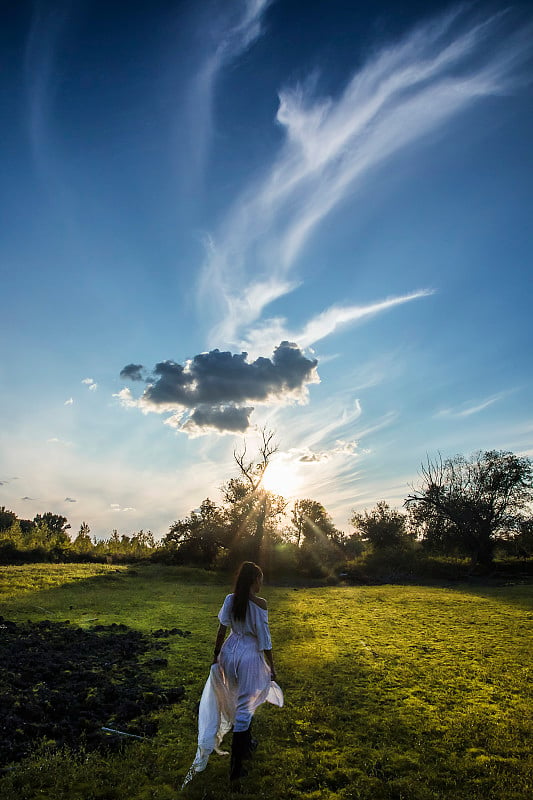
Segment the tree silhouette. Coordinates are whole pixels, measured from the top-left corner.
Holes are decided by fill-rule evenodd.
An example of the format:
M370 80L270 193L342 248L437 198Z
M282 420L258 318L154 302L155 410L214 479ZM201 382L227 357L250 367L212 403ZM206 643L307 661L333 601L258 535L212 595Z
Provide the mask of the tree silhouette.
M499 534L512 530L519 531L529 504L533 498L533 465L531 459L517 456L510 452L495 450L476 453L468 459L461 455L443 461L440 457L433 461L428 460L421 470L422 486L406 498L405 504L409 510L415 523L419 524L425 541L436 543L441 549L459 546L471 555L473 562L488 565L492 562L495 542Z
M170 528L169 533L163 538L163 542L166 547L174 550L178 561L209 567L213 565L220 549L226 545L228 536L227 528L224 522L223 512L207 497L202 503L199 509L192 511L188 518L174 522Z
M17 518L15 513L5 508L5 506L0 506L0 532L7 530L16 522Z
M278 446L274 439L275 433L264 426L260 431L261 439L258 450L258 456L254 459L248 460L246 440L240 453L234 450L234 459L241 473L241 481L229 481L230 494L226 493L226 499L230 500L232 493L240 504L240 509L245 509L246 515L245 519L252 522L253 530L249 544L249 558L255 561L264 560L264 541L266 524L269 517L282 513L286 505L282 498L267 491L261 486L266 469L273 454L278 451Z
M381 501L376 504L375 508L369 511L354 512L350 520L355 529L356 533L364 544L370 545L375 549L397 547L405 544L408 538L406 530L406 515L399 511L392 509L385 501Z

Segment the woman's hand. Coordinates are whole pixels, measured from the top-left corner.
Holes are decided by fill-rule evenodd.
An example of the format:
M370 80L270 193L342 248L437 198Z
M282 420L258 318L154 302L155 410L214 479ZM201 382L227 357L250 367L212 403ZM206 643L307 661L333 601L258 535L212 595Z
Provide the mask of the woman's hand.
M270 669L271 675L271 680L276 680L276 672L273 661L272 650L264 650L264 656L268 665Z

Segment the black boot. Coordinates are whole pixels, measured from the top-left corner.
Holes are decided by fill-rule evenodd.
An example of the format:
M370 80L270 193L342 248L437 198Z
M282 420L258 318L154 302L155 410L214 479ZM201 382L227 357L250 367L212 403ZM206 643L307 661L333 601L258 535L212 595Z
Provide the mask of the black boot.
M247 749L246 753L244 757L247 758L251 757L257 748L259 743L257 739L253 738L252 733L252 723L251 721L249 727L247 731Z
M243 758L245 758L248 750L248 731L233 732L230 768L230 781L236 781L245 776L246 773L242 765Z

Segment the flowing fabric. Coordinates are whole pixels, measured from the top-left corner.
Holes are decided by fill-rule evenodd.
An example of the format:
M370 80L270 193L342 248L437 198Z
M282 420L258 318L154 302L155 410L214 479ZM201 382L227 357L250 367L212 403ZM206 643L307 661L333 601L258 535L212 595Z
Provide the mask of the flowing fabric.
M266 701L282 708L284 702L283 693L278 684L271 680L270 668L265 659L262 651L272 649L267 611L249 600L245 620L236 620L231 613L233 593L226 597L218 616L220 623L231 627L231 633L222 646L217 663L212 666L200 700L198 723L198 747L194 761L186 776L183 787L191 780L195 773L203 771L207 765L210 754L215 750L219 755L228 755L221 748L223 737L233 727L235 732L248 730L255 710Z

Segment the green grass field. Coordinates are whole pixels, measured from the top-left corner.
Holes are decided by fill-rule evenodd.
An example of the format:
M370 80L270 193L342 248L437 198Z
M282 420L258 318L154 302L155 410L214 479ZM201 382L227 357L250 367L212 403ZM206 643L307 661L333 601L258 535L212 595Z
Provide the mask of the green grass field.
M524 800L533 796L531 663L533 618L533 586L431 588L387 585L358 587L296 588L265 586L279 680L285 692L286 706L282 709L264 706L257 712L254 731L261 743L239 795L244 798L360 798L366 800ZM192 637L170 639L169 665L159 676L164 683L184 684L187 699L160 714L160 730L153 739L124 746L123 752L107 756L82 752L59 752L44 744L35 755L0 778L0 796L5 800L90 800L94 798L114 800L212 800L229 797L228 759L213 754L207 769L182 792L178 791L196 750L196 707L209 667L217 624L216 615L229 586L223 576L169 567L122 568L90 565L33 565L0 568L0 614L15 621L49 619L87 626L120 622L143 631L176 626L192 631Z

